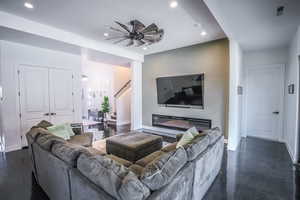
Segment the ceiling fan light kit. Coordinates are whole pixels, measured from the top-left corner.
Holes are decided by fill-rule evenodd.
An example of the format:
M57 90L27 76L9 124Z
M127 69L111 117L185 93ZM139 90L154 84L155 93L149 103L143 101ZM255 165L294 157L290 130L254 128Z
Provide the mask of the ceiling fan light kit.
M111 30L119 34L119 36L117 36L111 37L106 39L109 40L115 40L114 43L117 44L128 40L128 42L125 46L137 46L135 47L146 46L151 45L160 41L161 41L164 35L164 30L159 28L158 27L157 25L153 23L146 27L144 24L137 20L133 20L129 22L130 27L117 21L114 22L122 28L120 29L121 28L110 27Z

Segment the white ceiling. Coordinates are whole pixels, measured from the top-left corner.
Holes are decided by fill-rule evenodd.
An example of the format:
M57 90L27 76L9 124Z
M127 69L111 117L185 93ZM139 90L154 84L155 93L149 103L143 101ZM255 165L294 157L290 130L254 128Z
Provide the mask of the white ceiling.
M60 41L49 39L44 37L38 36L31 34L18 31L4 27L0 27L0 40L2 40L19 43L48 49L52 50L59 51L77 55L82 55L82 47L70 44L65 43ZM89 49L84 49L88 59L92 61L105 63L113 65L124 66L129 66L130 61L132 60L121 57Z
M293 36L296 32L297 28L300 24L300 0L221 0L204 0L209 8L216 17L223 29L230 38L233 38L239 42L243 50L254 50L272 48L287 46ZM283 16L276 16L276 8L279 6L285 6L285 10Z
M152 0L148 1L142 0L132 0L128 1L120 0L90 0L86 1L80 0L70 0L66 1L58 0L33 0L34 10L29 10L23 6L25 0L0 0L0 10L6 12L34 21L45 24L71 32L78 34L85 37L99 41L111 42L105 40L103 33L109 31L108 27L114 25L115 20L126 23L133 19L137 19L148 25L155 22L159 27L165 29L165 37L161 42L150 46L148 50L144 50L140 47L125 47L142 54L149 54L205 42L226 37L224 33L202 0L178 0L179 6L173 10L169 6L169 0ZM209 34L204 37L200 34L203 29ZM195 28L194 24L201 24Z

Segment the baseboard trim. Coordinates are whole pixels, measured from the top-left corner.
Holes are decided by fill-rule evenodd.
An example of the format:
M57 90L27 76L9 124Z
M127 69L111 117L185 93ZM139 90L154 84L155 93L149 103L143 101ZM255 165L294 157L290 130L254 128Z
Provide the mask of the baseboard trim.
M5 148L5 152L10 152L22 149L23 148L19 145L10 145L12 146L8 146Z
M296 161L298 160L294 159L294 157L290 148L286 141L284 143L286 147L288 152L291 159L294 164L298 162Z

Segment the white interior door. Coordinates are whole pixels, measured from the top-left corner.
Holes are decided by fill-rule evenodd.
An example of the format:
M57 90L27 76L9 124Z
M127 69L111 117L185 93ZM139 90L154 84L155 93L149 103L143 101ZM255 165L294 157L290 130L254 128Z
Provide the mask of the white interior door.
M50 116L48 115L49 111L49 86L48 70L49 69L45 68L26 66L22 65L24 66L20 66L19 73L19 85L20 93L19 91L20 101L20 106L21 128L21 133L22 145L24 146L28 145L26 143L25 135L32 126L37 124L42 120L50 120Z
M282 139L283 123L283 110L284 88L284 66L280 65L275 65L266 67L260 66L253 68L249 68L247 72L246 111L246 132L247 136L253 136L273 140L279 141Z
M49 73L50 81L49 80L50 86L50 105L51 121L53 124L69 122L70 123L74 121L74 115L73 92L73 78L72 71L63 69L50 69Z

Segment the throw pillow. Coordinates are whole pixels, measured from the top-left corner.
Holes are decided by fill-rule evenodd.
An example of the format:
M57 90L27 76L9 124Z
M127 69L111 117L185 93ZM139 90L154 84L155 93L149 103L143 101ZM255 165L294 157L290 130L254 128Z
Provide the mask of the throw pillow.
M74 136L75 134L73 131L73 130L70 123L66 123L64 124L70 136Z
M194 138L194 136L188 131L186 131L178 142L176 146L176 148L178 148L182 147L187 144L191 142Z
M197 129L195 128L197 127L193 127L187 130L187 132L190 132L195 138L198 134L199 136L199 133Z
M66 140L69 140L71 136L75 135L70 126L70 124L64 123L66 124L55 125L47 128L48 131L54 135L55 135L62 138Z

